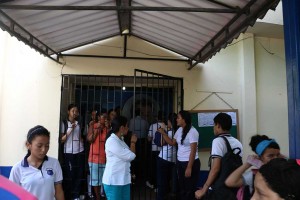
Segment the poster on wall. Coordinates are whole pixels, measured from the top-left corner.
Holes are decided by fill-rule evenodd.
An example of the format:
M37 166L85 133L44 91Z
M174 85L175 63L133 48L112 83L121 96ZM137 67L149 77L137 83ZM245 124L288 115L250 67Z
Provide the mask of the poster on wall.
M198 127L210 127L214 126L214 120L213 122L214 117L220 112L207 112L205 113L198 113ZM237 123L237 119L236 112L226 112L227 114L231 116L232 120L232 124L234 127Z

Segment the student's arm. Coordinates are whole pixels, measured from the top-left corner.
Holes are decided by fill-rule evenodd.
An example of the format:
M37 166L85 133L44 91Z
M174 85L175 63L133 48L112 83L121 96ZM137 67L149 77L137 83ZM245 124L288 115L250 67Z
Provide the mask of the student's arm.
M61 142L64 143L67 139L68 136L72 133L74 129L77 125L78 124L73 123L72 126L73 127L67 128L67 132L66 133L62 133L63 136L61 138Z
M189 161L187 167L185 171L185 177L191 177L191 174L193 165L195 158L197 147L197 141L196 143L192 143L190 144L191 150L189 157Z
M162 134L163 138L165 141L167 143L172 146L175 146L176 145L176 141L173 137L173 139L169 138L168 134L165 132L163 128L159 128L158 131L159 132Z
M132 134L130 144L130 150L134 153L136 153L136 146L137 138L136 134Z
M60 183L56 184L55 185L55 196L56 200L65 200L64 196L64 192L62 186L62 184Z
M196 199L200 199L205 195L209 188L213 183L216 179L219 173L221 166L221 157L214 157L212 161L212 166L207 179L205 183L202 188L196 191L195 194Z
M243 174L246 170L250 168L252 166L248 163L246 161L244 164L239 167L228 176L225 182L226 186L231 187L239 187L243 185Z
M87 140L88 142L93 143L97 137L100 131L100 129L98 128L94 128L93 124L92 126L90 126L88 131Z

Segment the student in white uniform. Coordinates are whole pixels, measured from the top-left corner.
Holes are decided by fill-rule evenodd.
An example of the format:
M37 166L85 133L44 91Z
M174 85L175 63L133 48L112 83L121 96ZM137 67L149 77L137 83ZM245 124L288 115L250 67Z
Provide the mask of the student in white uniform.
M221 136L225 136L227 139L232 149L238 148L240 150L240 154L238 155L242 156L243 152L243 148L242 145L239 140L238 140L230 135L230 130L232 126L232 120L231 116L226 113L218 113L214 118L214 135L217 137L212 141L211 160L211 169L210 169L208 177L205 183L202 188L201 188L195 192L195 198L197 199L201 199L219 178L219 173L221 170L221 158L227 153L227 149L226 144L224 140ZM210 198L215 199L217 199L216 194L219 197L223 195L222 193L214 192L214 190L210 190L211 196Z
M175 196L176 192L177 180L177 175L175 163L176 159L176 147L168 144L163 140L161 139L162 148L161 148L157 161L157 193L156 200L162 200L166 198L169 192L172 192ZM169 138L172 139L174 138L174 135L177 130L177 125L176 120L177 116L176 113L172 113L168 115L167 128L167 133ZM158 131L162 134L164 133L164 129L158 129ZM171 188L170 186L170 182L172 181Z
M61 142L64 146L63 149L64 153L63 170L64 179L63 186L65 193L66 199L70 199L79 200L80 194L82 187L84 174L85 164L85 160L84 143L83 139L81 135L81 130L80 123L76 119L78 116L78 107L74 104L68 104L68 118L61 123L61 131L60 129L61 137Z
M57 159L50 157L46 155L49 149L50 137L49 131L42 126L36 126L28 131L26 145L28 152L24 159L13 166L12 170L11 170L9 179L14 182L21 186L26 190L34 195L40 200L64 200L64 193L62 187L62 180L63 180L61 167Z
M161 132L164 140L169 144L173 146L177 144L178 145L177 158L176 167L177 165L178 180L179 186L180 200L194 200L194 191L195 193L200 170L200 161L198 155L198 144L199 134L197 130L192 126L191 116L189 112L183 110L178 113L177 118L177 125L180 126L176 132L173 139L170 139L167 133Z
M119 116L114 119L111 124L112 128L111 133L105 144L105 149L107 161L102 180L107 199L108 200L130 200L130 185L131 181L130 166L130 162L135 159L135 146L137 139L136 135L131 135L130 149L124 141L124 137L128 132L127 117Z
M155 133L160 127L165 127L165 123L163 121L163 112L161 111L159 111L157 116L157 120L152 124L150 125L148 133L148 140L151 144L151 154L149 155L148 166L150 166L150 173L148 173L146 184L149 188L153 189L157 187L157 159L161 149L162 148L158 146L154 143Z

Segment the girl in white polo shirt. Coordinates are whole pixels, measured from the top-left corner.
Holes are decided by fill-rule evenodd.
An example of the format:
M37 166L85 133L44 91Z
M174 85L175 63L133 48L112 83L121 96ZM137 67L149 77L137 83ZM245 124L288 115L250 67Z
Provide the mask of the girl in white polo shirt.
M63 150L64 154L63 168L64 177L63 188L65 192L66 199L70 199L79 200L81 190L83 182L85 163L84 141L81 135L81 130L80 123L76 119L78 116L78 107L74 104L68 104L68 114L67 121L62 122L60 131L61 135L61 141L64 145Z
M11 170L9 179L14 182L21 186L26 190L34 195L40 200L64 200L64 193L62 187L62 180L63 180L61 167L57 159L50 157L46 155L49 149L50 138L50 134L48 130L42 126L37 125L28 131L26 145L28 152L24 159L13 166L12 170Z
M167 133L161 132L164 140L169 144L173 146L177 144L178 146L177 157L177 161L176 163L178 176L179 190L181 200L194 200L194 192L196 191L197 181L199 176L200 168L200 161L198 155L198 144L199 134L197 130L192 126L191 116L189 112L183 110L178 113L177 118L177 125L180 126L176 132L173 139L170 139Z

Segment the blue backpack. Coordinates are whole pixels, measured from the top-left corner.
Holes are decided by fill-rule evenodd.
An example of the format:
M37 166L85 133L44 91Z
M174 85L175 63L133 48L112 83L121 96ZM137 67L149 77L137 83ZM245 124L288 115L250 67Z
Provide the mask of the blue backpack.
M158 131L156 131L154 135L154 141L153 139L154 144L158 146L158 147L162 147L163 146L167 144L162 145L163 141L162 140L162 136L160 132ZM167 133L166 130L165 133Z

